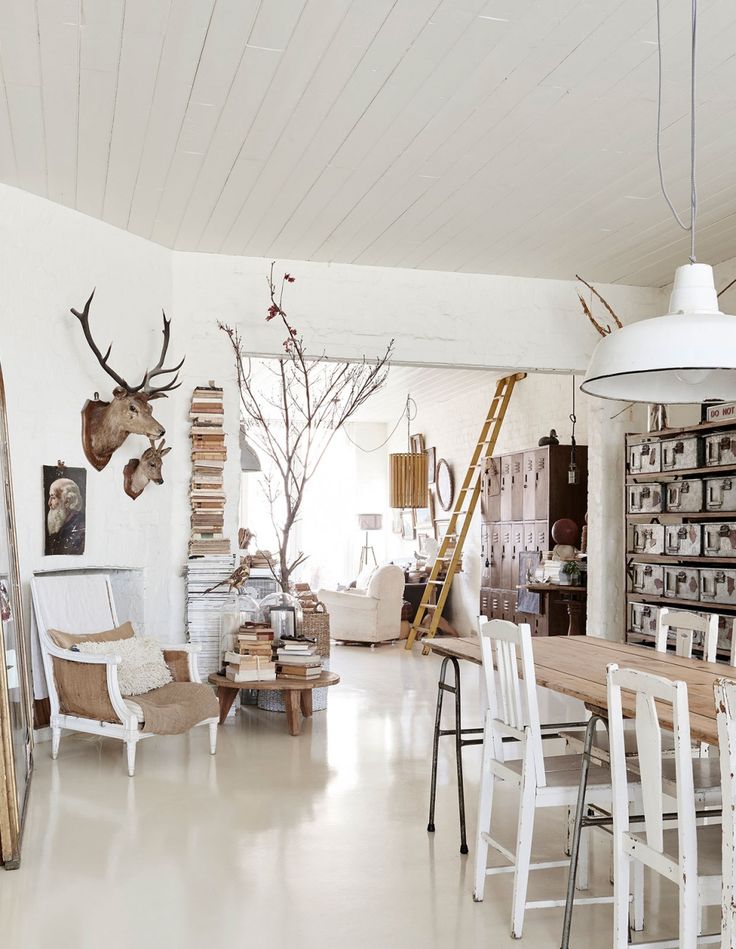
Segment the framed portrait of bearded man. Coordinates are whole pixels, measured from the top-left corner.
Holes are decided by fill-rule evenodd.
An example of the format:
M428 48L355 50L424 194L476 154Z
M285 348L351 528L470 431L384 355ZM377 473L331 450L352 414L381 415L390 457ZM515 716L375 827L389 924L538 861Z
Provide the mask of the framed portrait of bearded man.
M60 463L55 466L43 466L45 541L44 555L82 555L85 549L86 521L86 470L82 468L70 468Z

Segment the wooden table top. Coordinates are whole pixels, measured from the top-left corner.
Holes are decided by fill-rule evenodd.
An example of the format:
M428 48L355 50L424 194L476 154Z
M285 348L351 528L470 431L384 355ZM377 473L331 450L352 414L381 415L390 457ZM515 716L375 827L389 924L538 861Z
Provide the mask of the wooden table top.
M606 682L606 667L610 663L655 674L671 680L681 680L687 682L692 738L714 744L718 742L713 686L716 680L723 677L736 679L736 669L724 663L710 663L695 659L686 659L641 646L614 642L589 636L533 638L534 661L537 684L580 700L589 706L605 711L607 707ZM480 664L480 648L476 637L426 641L432 651L441 656L452 656ZM634 702L631 694L623 693L624 712L634 716ZM672 726L671 711L664 705L660 710L660 720L665 727Z
M302 679L278 677L274 680L260 681L236 682L225 676L217 674L209 674L208 681L212 684L221 688L248 689L274 691L302 691L331 686L339 683L340 677L336 672L322 671L320 676Z
M554 582L547 583L543 582L533 583L531 582L520 586L517 589L525 589L531 592L544 593L556 593L560 592L583 593L587 593L587 586L553 583Z

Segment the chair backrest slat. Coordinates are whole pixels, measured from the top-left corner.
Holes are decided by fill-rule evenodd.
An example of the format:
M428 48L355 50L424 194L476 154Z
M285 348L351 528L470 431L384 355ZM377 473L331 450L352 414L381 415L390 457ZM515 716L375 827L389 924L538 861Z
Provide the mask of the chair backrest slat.
M528 741L535 766L537 784L542 787L546 784L532 647L531 630L528 624L517 625L501 620L491 620L480 625L480 641L485 683L491 717L502 726L504 732ZM494 672L494 663L498 674L498 691Z
M723 810L722 815L723 838L722 875L723 898L722 903L722 933L721 946L730 947L736 945L736 912L734 887L736 886L736 849L734 839L736 832L736 822L734 812L736 805L736 682L724 678L718 680L714 686L718 729Z
M675 645L676 655L685 658L692 658L693 646L695 633L703 633L703 660L715 663L716 659L718 636L718 626L719 618L717 614L711 614L707 617L684 611L675 611L664 608L659 612L655 646L657 650L663 652L667 650L668 635L671 629L675 635Z
M635 726L639 767L642 779L643 801L647 839L648 844L659 852L663 852L663 830L661 789L662 785L662 747L661 730L657 716L655 703L653 697L640 692L636 697L636 711Z
M614 663L608 667L608 700L614 820L621 832L627 832L629 827L629 800L622 702L622 691L635 694L637 756L644 808L644 818L647 846L658 853L663 853L663 814L667 808L662 787L661 728L657 712L657 705L671 705L674 739L675 773L677 805L677 828L679 840L679 862L681 873L697 874L697 844L689 713L686 683L667 679L634 669L621 669Z

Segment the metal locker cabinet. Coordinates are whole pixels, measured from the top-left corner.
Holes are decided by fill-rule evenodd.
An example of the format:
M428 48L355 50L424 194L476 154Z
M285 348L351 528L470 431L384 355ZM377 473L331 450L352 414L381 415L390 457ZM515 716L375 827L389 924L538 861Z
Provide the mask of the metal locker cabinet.
M507 522L499 525L500 531L501 555L501 582L499 586L502 588L510 589L513 582L513 560L512 533L511 524Z
M537 516L536 511L536 451L528 451L523 453L523 506L522 515L524 521L531 521L535 520Z
M512 468L510 455L505 455L500 458L500 521L511 521L512 517Z
M549 448L543 447L538 449L534 452L535 460L534 486L535 504L535 518L539 520L549 518Z
M522 521L524 514L523 515L524 453L517 453L511 456L511 476L512 486L511 490L512 498L512 502L511 517L512 521Z
M504 553L503 544L503 524L496 523L489 525L490 538L490 570L489 585L494 588L501 588L503 584L502 576L503 560Z

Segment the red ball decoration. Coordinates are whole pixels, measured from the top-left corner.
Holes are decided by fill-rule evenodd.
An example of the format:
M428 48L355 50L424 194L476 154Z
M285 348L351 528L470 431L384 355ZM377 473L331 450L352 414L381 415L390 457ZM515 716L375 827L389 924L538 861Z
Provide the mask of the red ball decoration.
M552 538L557 545L576 546L579 535L579 528L574 520L567 518L561 518L554 523L551 530Z

